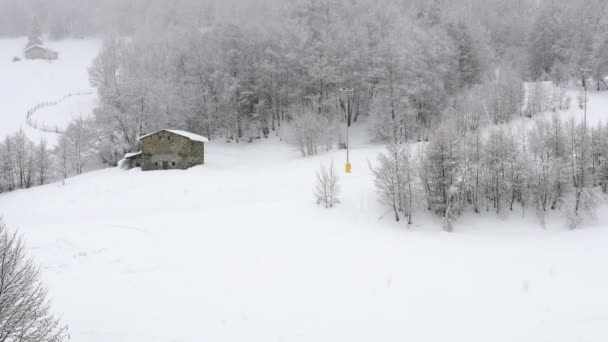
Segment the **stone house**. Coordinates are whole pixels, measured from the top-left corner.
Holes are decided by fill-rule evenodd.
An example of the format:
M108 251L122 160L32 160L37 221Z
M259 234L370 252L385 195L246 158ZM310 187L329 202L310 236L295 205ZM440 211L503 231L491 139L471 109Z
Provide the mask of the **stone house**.
M58 52L53 51L44 47L40 45L35 44L28 47L24 50L24 55L26 59L30 59L34 60L37 59L50 60L54 60L58 59Z
M125 157L130 168L141 167L143 171L152 170L185 169L198 165L204 164L204 144L209 141L207 138L193 133L179 130L171 130L165 129L139 137L142 151L134 153L129 153Z

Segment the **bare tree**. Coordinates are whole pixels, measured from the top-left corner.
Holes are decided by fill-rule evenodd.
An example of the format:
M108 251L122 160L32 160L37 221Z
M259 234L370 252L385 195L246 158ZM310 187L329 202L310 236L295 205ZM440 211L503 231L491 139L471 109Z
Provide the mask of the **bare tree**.
M43 185L49 179L50 175L49 175L52 163L52 158L48 149L46 141L43 138L40 143L36 148L35 155L35 166L36 178L38 184Z
M92 157L92 152L93 142L91 128L91 120L85 118L81 116L73 119L73 121L67 127L65 136L69 143L71 153L70 160L74 171L78 174L82 174L87 162Z
M0 192L8 191L12 191L17 187L16 182L16 176L14 158L14 152L13 142L11 138L7 136L4 141L5 142L0 143Z
M32 152L34 148L34 144L29 140L22 129L12 136L15 167L20 188L28 188L31 186L32 174Z
M324 146L326 150L330 150L336 139L336 127L324 115L315 113L304 108L304 112L293 120L292 135L291 140L298 145L303 156L312 156L317 154L319 147Z
M422 151L423 154L421 162L424 167L426 174L421 177L423 182L427 182L427 200L431 205L433 211L444 218L444 231L452 231L452 221L462 212L461 201L463 181L463 161L462 145L460 142L461 137L457 134L453 122L444 122L434 130L430 143Z
M50 303L47 297L47 293L40 280L39 271L30 259L26 258L24 243L21 237L14 233L10 233L6 228L4 223L0 217L0 342L60 342L66 337L67 329L50 313Z
M391 207L395 215L395 220L400 222L400 217L399 213L402 212L407 218L408 224L412 224L413 199L414 195L414 178L413 169L411 166L411 159L406 150L400 144L389 144L387 147L387 154L381 153L378 156L378 166L374 168L370 166L370 168L375 177L375 185L377 190L381 196L381 202Z
M541 82L531 82L526 84L526 94L525 99L524 110L526 117L531 117L539 113L544 112L550 109L553 104L553 100L551 95L552 91L549 87L553 88L553 85L548 84Z
M599 187L589 188L591 187L584 187L586 188L577 189L576 197L577 195L576 204L574 205L570 204L566 206L564 213L567 221L568 228L572 230L576 229L581 224L587 221L591 221L596 219L597 210L600 205L605 202L605 196Z
M58 144L55 148L53 152L55 156L57 162L56 164L57 170L60 174L62 179L63 184L65 184L65 181L69 175L70 146L68 140L64 135L59 138Z
M322 164L316 175L316 183L314 191L314 194L317 200L317 204L323 204L327 208L331 208L340 201L338 197L340 189L338 184L339 178L334 167L333 160L328 168Z

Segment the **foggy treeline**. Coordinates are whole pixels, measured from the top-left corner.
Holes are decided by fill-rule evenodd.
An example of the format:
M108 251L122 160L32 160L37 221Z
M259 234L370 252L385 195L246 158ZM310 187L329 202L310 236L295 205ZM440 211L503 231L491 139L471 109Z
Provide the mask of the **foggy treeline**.
M22 129L14 134L6 136L0 143L0 193L20 189L28 188L61 179L65 180L68 176L80 174L91 167L86 166L100 154L98 148L100 142L92 128L92 120L81 118L75 118L68 126L65 133L61 135L56 146L52 146L43 139L38 142L31 141Z
M33 26L37 26L51 38L56 39L100 36L112 31L122 35L131 35L145 26L153 27L168 27L177 23L198 23L203 26L229 17L236 20L239 12L253 14L252 10L264 2L257 0L188 0L184 1L156 0L52 0L48 1L34 0L0 0L0 36L23 36L29 34ZM276 5L281 2L275 1Z
M475 213L492 212L501 215L510 212L535 215L543 227L547 213L552 212L560 213L566 220L568 227L573 229L586 220L595 218L595 212L608 190L608 126L600 124L587 126L572 119L563 121L557 113L549 119L539 117L531 127L525 126L496 125L484 133L479 130L469 131L462 120L451 118L443 122L434 129L432 141L416 150L410 150L407 145L389 144L386 152L379 155L376 166L372 167L382 202L390 208L397 222L405 217L410 225L417 210L429 210L443 219L445 230L451 231L454 220L467 209Z
M4 34L27 34L29 27L10 24L11 20L39 27L51 37L74 37L93 35L104 37L103 50L90 69L91 83L98 89L102 104L95 112L96 129L104 136L103 160L113 164L127 151L136 148L138 135L164 127L178 127L211 137L238 141L267 136L287 122L296 121L289 134L306 154L315 153L317 145L327 148L344 144L337 125L369 115L373 136L386 141L426 140L432 126L440 121L446 110L459 110L453 102L466 97L481 98L487 109L486 121L503 122L513 115L522 115L521 105L523 81L552 80L561 85L585 79L600 90L605 87L601 77L608 66L608 23L605 1L468 0L448 1L388 0L374 1L318 0L276 1L86 1L59 0L43 5L37 1L3 1L3 14L12 16L0 30Z

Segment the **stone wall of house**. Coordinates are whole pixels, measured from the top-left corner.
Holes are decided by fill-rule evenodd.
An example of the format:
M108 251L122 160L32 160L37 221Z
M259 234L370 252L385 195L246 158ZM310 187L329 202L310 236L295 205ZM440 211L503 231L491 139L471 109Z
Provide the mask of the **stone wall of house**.
M186 169L190 167L204 163L204 143L193 141L180 135L165 131L161 131L142 139L142 170L182 169Z
M127 159L129 169L130 168L142 167L143 159L141 154L138 155Z
M200 165L204 164L204 144L203 142L195 141L191 141L192 155L191 153L190 162L194 165Z

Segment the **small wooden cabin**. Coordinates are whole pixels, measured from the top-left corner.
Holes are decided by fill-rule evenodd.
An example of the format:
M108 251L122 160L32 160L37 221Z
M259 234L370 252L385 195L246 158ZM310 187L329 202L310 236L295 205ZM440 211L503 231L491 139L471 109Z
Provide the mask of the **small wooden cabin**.
M47 60L54 60L58 59L58 52L53 51L44 47L40 45L35 44L28 47L24 50L24 55L26 59L34 60L38 59Z
M164 129L156 132L145 135L139 138L141 145L141 151L127 154L125 158L128 162L130 168L141 167L143 171L152 170L185 169L198 165L203 165L205 160L204 155L205 150L204 143L210 141L205 137L185 131Z

